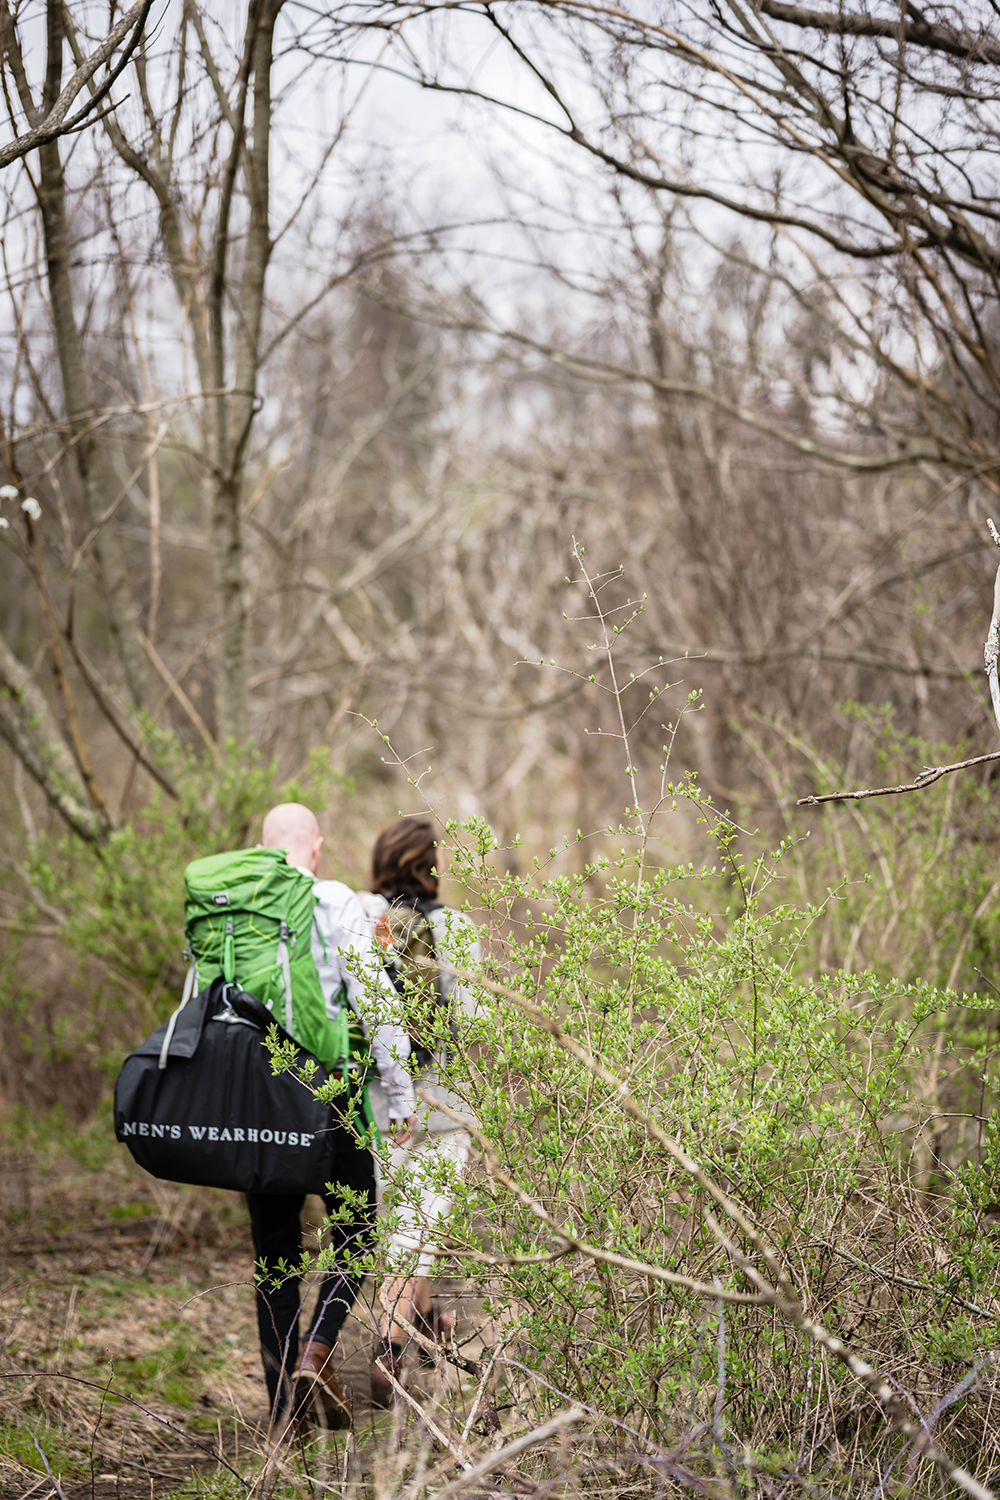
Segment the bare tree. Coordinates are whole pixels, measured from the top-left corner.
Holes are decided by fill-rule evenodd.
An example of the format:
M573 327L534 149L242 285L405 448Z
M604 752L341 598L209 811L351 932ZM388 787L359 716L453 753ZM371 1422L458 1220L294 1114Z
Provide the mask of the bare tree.
M819 718L807 705L821 684L827 719L841 697L892 699L925 735L948 720L959 738L982 720L983 694L964 685L977 660L973 636L956 649L912 610L913 592L974 610L978 583L974 530L1000 474L993 155L997 132L985 104L998 55L993 11L983 5L958 26L948 6L885 19L872 8L832 12L782 5L671 6L656 15L557 0L546 7L462 6L462 45L449 44L452 4L340 6L334 31L314 20L313 45L376 60L369 39L401 30L407 42L393 66L408 68L414 83L519 131L526 155L548 143L548 167L532 198L512 169L504 185L510 201L521 195L526 243L559 284L579 295L586 277L558 252L558 238L569 225L609 238L608 274L590 273L595 314L587 331L515 320L482 279L471 298L459 275L433 274L409 294L409 310L430 322L495 342L553 388L571 374L633 410L656 412L658 453L641 437L649 483L662 488L677 561L665 590L640 525L631 577L650 594L648 646L707 656L706 676L724 686L726 706L699 750L699 761L725 786L740 748L719 749L733 707ZM559 174L608 197L572 200L546 201ZM516 78L507 94L483 78ZM498 50L507 55L508 73L493 65Z
M6 267L15 349L4 443L8 477L21 495L36 487L62 522L63 537L31 531L20 551L35 577L63 722L57 745L38 743L59 720L30 717L8 739L30 771L64 817L70 806L51 768L76 760L81 797L94 797L100 837L110 825L106 799L88 768L74 692L91 695L90 723L103 722L163 786L171 781L150 751L142 714L158 715L169 702L216 759L225 744L252 745L250 609L260 571L257 550L247 548L247 519L260 531L261 500L286 462L268 454L304 421L283 399L280 424L260 427L266 367L278 371L296 328L353 276L393 254L398 235L387 228L347 236L312 281L296 264L296 233L347 125L347 114L334 121L310 168L289 160L278 222L271 201L275 108L295 95L291 85L274 100L275 30L283 13L281 0L253 0L235 46L213 17L185 4L165 48L135 52L135 99L128 110L101 115L105 148L91 136L83 178L70 185L55 142L41 148L38 181L26 178L39 214L12 188L7 211L30 258L36 223L44 257L44 283L29 258L22 274ZM175 495L193 481L204 500L208 525L188 529L213 573L198 610L195 644L151 639L160 612L162 540L177 524L164 512L163 475ZM119 669L106 659L97 670L80 644L75 603L93 558L99 579L97 607L107 615L126 691L125 703L107 690ZM66 48L86 75L86 45L69 11L53 0L47 11L48 58L43 109L59 95ZM149 602L144 626L136 600L147 585L127 517L134 508L148 521ZM303 580L316 557L285 558L278 586L288 597L329 583ZM294 661L312 628L285 615L273 645L279 656ZM359 455L380 426L355 403L347 451ZM139 330L141 320L173 321L168 355L157 358ZM14 717L25 713L13 642L4 683ZM183 686L185 675L207 661L209 691L201 708ZM285 246L285 284L268 299L268 271L276 244ZM341 567L340 594L356 589L374 569ZM58 388L33 336L42 332L57 356ZM404 519L402 542L389 544L398 553L414 530ZM292 387L307 408L310 399L292 373ZM278 527L305 537L304 524ZM322 612L332 618L337 604L328 598ZM71 662L56 662L67 645Z
M507 118L460 61L476 49L429 49L448 8L339 7L334 18L257 0L230 35L211 13L189 5L132 57L129 100L80 142L71 167L46 165L44 231L59 252L59 194L69 251L45 256L46 306L8 270L23 396L6 423L10 478L40 491L63 528L39 533L54 632L68 653L50 705L82 806L93 800L70 730L74 693L86 705L83 741L99 731L158 764L133 710L164 713L214 759L227 741L262 745L292 765L306 742L333 740L339 765L387 775L365 744L364 717L394 731L405 757L434 746L437 772L512 834L550 814L582 827L617 815L617 772L591 737L601 685L591 684L564 579L573 533L626 571L608 593L647 599L629 641L635 671L663 656L662 680L708 690L710 709L688 719L689 751L718 790L744 784L749 762L728 721L756 711L854 735L836 707L844 698L889 700L916 731L982 722L983 697L969 681L979 644L935 629L939 609L962 609L978 592L977 523L999 472L986 179L964 207L960 180L988 173L989 126L975 84L992 55L984 38L816 26L816 47L793 42L807 22L729 7L656 21L596 5L462 7L462 26L504 49L521 77L529 152L549 139L557 166L529 197L519 157L499 189L517 206L484 250L530 264L532 313L517 317L470 251L427 229L390 168L358 206L318 233L306 221L328 212L316 185L349 136L350 106L328 127L309 164L291 159L280 128L308 77L340 78L344 56L377 62L369 41L404 35L415 82ZM56 673L52 629L20 605L5 638L25 671L41 645ZM841 126L847 115L898 183L882 194ZM648 712L636 744L654 766L674 712ZM63 10L50 21L79 70L93 49ZM115 642L80 641L83 591ZM56 389L36 336L44 326L68 375ZM35 222L26 198L11 198L29 239ZM934 66L953 69L945 113ZM575 198L552 203L552 182L572 182ZM562 254L567 229L585 254Z

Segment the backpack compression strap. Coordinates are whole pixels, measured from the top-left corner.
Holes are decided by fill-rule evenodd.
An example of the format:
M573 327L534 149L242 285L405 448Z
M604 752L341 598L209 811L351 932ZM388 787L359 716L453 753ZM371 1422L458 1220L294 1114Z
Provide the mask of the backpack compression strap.
M288 940L290 932L286 922L282 921L280 925L280 931L277 952L277 962L282 971L283 979L285 1007L285 1029L291 1036L293 1033L293 1011L292 988L290 969Z
M285 1028L289 1035L293 1035L293 1000L289 956L289 939L291 933L286 921L281 921L277 948L276 961L282 973L284 994ZM226 919L222 961L223 976L229 985L235 982L235 952L234 923L231 917ZM170 1045L165 1040L165 1046Z
M223 947L222 966L224 977L227 983L232 984L235 978L235 956L234 925L232 917L226 919Z

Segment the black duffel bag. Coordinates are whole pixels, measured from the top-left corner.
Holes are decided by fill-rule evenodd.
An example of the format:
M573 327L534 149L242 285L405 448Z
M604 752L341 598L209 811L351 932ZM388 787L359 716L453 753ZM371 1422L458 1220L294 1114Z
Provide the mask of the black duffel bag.
M322 1193L332 1175L336 1116L292 1073L273 1074L264 1035L274 1026L282 1043L291 1040L260 1000L219 978L177 1011L127 1058L116 1082L114 1100L115 1132L140 1166L157 1177L178 1182L266 1194ZM329 1076L311 1055L293 1043L298 1064L314 1063L313 1084L318 1087Z

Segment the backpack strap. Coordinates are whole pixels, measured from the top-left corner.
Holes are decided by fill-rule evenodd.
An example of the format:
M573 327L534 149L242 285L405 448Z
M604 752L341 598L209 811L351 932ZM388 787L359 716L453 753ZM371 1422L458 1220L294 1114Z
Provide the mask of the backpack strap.
M407 983L402 970L402 959L414 935L420 927L426 926L430 934L432 952L435 952L433 929L426 913L422 911L419 903L403 897L391 904L397 908L405 908L412 913L404 933L392 941L385 958L384 967L385 971L398 994L405 995L407 990Z
M434 963L433 982L436 1003L444 1017L453 1040L457 1038L457 1029L452 1012L451 998L438 962L438 945L432 915L445 907L443 902L429 899L401 897L391 904L411 912L405 931L394 943L392 953L385 965L386 971L397 993L405 997L407 990L407 981L403 971L405 955L411 941L418 932L425 932L429 941L431 959ZM411 1035L411 1056L420 1067L425 1066L435 1054L423 1044L416 1043ZM447 1049L440 1049L442 1061L447 1062L448 1054Z
M180 1012L188 1003L194 991L197 975L196 964L193 957L186 976L180 1004L170 1016L161 1048L158 1065L159 1070L165 1070L167 1065L169 1051Z
M290 970L288 939L290 935L290 931L286 922L282 921L280 925L279 940L277 950L277 963L281 969L283 978L285 1009L285 1029L291 1036L292 1032L293 1009L292 988Z
M407 908L413 913L402 941L402 948L405 950L414 934L421 928L425 928L429 934L432 950L436 957L433 923L431 919L433 912L442 908L444 903L423 900L413 900L401 898L395 905Z
M437 941L432 918L434 913L445 908L443 902L422 898L402 903L412 908L415 915L407 930L404 943L404 949L418 929L422 926L429 936L432 956L437 959ZM439 1004L448 1008L450 1001L444 987L443 978L439 968L435 968L434 979Z

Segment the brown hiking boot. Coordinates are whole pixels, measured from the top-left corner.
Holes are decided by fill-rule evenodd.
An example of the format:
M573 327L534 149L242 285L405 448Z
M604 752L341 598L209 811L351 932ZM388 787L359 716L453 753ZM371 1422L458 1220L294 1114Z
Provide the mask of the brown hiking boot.
M293 1378L295 1413L300 1416L312 1411L321 1424L331 1428L348 1428L352 1422L352 1406L349 1398L341 1388L332 1371L332 1346L316 1341L310 1341L302 1355Z

